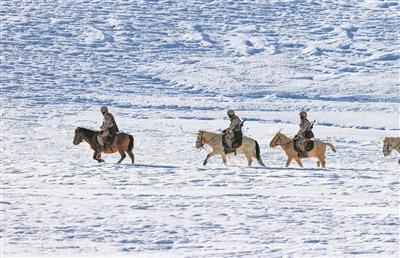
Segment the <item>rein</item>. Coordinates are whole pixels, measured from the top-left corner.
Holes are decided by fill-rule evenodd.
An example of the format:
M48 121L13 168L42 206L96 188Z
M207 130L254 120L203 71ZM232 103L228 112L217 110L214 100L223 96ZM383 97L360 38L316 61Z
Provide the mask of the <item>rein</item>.
M210 142L219 136L219 134L217 134L209 140L207 142L205 139L203 135L204 132L202 132L201 135L201 139L204 140L203 146L202 147L205 148L204 145L208 144Z
M286 143L277 144L277 141L280 140L280 136L276 139L275 144L279 146L287 145L295 140L293 140L293 139Z
M80 132L79 132L81 135L83 139L84 140L88 143L90 144L92 139L96 134L98 132L88 129L84 128L80 128Z

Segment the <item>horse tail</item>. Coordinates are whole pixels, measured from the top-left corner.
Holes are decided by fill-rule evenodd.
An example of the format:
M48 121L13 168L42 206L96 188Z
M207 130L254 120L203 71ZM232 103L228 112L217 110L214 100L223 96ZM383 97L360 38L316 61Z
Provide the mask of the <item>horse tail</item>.
M261 159L260 154L260 149L259 145L257 141L255 141L255 145L256 155L257 160L260 160Z
M255 141L255 145L256 157L260 165L265 166L265 165L262 160L260 154L260 149L259 145L257 141Z
M134 139L132 135L129 135L130 142L129 143L128 147L128 151L132 151L134 143Z
M329 146L332 150L334 152L336 152L336 150L333 144L326 142L324 143Z

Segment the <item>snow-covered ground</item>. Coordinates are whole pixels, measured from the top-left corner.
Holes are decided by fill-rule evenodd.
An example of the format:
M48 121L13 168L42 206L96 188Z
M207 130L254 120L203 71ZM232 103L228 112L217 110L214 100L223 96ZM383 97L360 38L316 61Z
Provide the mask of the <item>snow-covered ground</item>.
M230 257L330 256L399 257L399 200L400 178L397 152L385 158L382 153L382 139L386 136L399 136L399 66L400 4L395 1L177 1L4 1L0 2L1 96L1 253L5 256L38 255L59 256L76 255ZM241 118L248 118L243 132L259 142L265 166L247 167L244 157L231 157L225 167L219 157L213 157L205 168L201 163L210 149L196 150L195 145L197 130L222 131L228 124L226 110L235 109ZM102 121L100 105L108 105L122 130L134 135L136 164L115 164L120 155L105 155L106 164L96 164L87 144L72 145L76 126L98 129ZM336 145L337 153L327 151L327 169L318 169L313 159L303 161L304 169L294 163L284 169L285 156L279 148L271 149L268 144L277 131L293 136L298 130L298 113L301 109L307 111L311 120L317 120L314 132L317 137Z

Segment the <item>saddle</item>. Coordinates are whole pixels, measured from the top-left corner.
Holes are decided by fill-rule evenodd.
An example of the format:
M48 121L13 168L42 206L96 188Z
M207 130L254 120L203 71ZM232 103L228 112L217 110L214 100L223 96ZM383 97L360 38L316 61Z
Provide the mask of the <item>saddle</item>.
M110 146L112 145L117 134L110 134L105 141L105 146Z
M118 134L109 134L105 140L104 139L104 144L105 146L103 147L109 147L113 144L114 140L117 135Z
M222 141L222 142L224 149L225 154L231 153L236 151L236 148L238 148L241 146L242 142L243 135L242 132L235 132L235 135L232 144L232 149L229 147L226 141L226 135L223 136Z
M308 140L306 144L305 149L306 152L311 151L314 147L314 140ZM301 153L301 151L297 146L297 141L295 138L294 142L294 146L295 150L299 153Z

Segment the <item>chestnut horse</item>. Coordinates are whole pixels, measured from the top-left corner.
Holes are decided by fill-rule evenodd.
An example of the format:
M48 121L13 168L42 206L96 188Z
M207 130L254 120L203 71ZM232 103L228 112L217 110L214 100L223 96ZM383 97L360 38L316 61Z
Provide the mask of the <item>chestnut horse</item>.
M294 140L285 135L280 132L278 132L273 138L270 143L270 147L275 148L273 147L279 146L283 149L287 156L286 168L287 168L293 159L297 162L300 167L303 167L301 160L298 156L298 152L294 149ZM314 148L307 152L308 157L317 157L319 161L317 161L317 166L325 167L325 158L326 146L329 146L335 153L336 151L335 147L332 144L327 142L323 142L319 140L314 140Z
M134 163L134 155L132 151L134 144L134 140L132 135L124 133L118 133L115 137L111 146L107 146L104 152L108 154L114 153L118 151L120 153L121 157L118 163L121 163L125 158L127 153L131 159L132 163ZM101 132L88 129L77 127L75 131L75 134L73 142L74 145L78 145L83 141L87 142L90 146L92 150L94 150L93 158L99 162L105 162L101 157L101 152L96 151L99 145L97 139L97 135Z
M196 141L196 148L202 148L206 144L212 148L212 152L207 155L203 163L203 166L207 164L208 159L215 155L221 155L223 161L226 166L227 162L226 158L227 154L225 154L223 145L222 140L223 135L215 133L199 130ZM261 166L265 166L261 158L259 144L254 139L247 137L243 137L242 143L240 147L236 148L236 154L244 154L248 162L248 166L251 166L253 157L255 158ZM234 153L230 153L229 155Z

